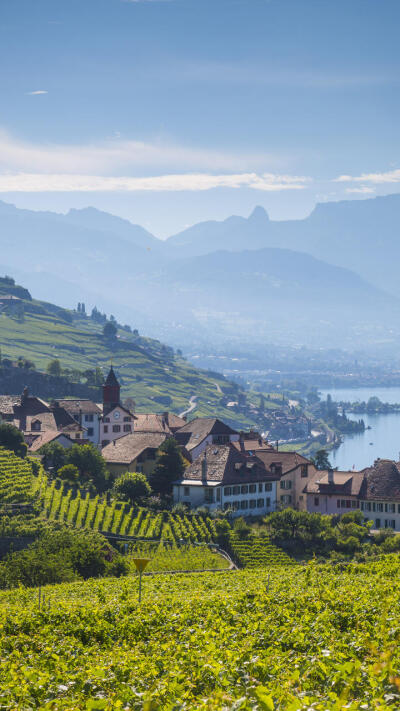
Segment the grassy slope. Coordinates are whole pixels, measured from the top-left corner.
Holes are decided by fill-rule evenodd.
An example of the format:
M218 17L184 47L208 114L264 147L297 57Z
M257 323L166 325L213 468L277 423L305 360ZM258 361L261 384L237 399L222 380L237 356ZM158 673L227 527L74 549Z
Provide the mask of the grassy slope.
M25 313L25 320L21 322L4 314L0 314L0 343L3 357L15 359L20 355L34 361L38 369L43 370L52 358L58 357L63 367L75 368L82 370L99 366L106 371L112 359L122 384L122 396L134 396L138 411L164 411L167 407L154 400L161 395L169 395L173 402L167 408L179 413L187 408L189 397L198 395L198 404L195 415L216 415L238 427L256 426L255 422L242 414L235 414L220 403L221 395L215 383L226 391L230 384L221 376L215 377L197 369L181 358L166 358L162 355L161 344L154 340L141 338L136 341L128 332L121 330L117 344L107 343L102 334L102 327L89 319L74 319L73 325L66 322L56 314L43 313Z

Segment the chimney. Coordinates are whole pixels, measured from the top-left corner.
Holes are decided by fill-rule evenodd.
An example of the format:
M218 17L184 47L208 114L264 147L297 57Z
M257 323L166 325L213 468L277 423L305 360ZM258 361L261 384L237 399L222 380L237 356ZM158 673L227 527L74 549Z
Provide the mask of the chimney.
M328 483L329 485L333 485L334 483L334 470L331 468L329 468L328 471Z
M114 438L113 442L113 446L117 445L116 444L116 440Z
M206 450L204 453L204 456L201 463L202 477L202 481L207 481L207 463Z
M279 448L279 440L277 440L276 443L276 449L278 452Z

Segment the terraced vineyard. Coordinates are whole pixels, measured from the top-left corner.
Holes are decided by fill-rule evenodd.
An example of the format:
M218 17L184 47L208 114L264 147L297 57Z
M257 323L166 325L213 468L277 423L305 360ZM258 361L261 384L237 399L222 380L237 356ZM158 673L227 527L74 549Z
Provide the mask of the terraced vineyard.
M145 572L188 571L215 570L228 569L231 563L216 550L211 549L205 544L191 544L180 546L170 543L166 544L165 538L154 544L152 543L140 542L130 546L130 553L131 557L144 558L149 558L149 562Z
M260 537L256 536L252 533L245 539L240 539L233 530L230 537L231 548L235 558L241 567L254 568L288 565L295 563L283 550L272 544L268 537Z
M58 711L171 710L221 711L228 708L243 711L357 711L364 710L397 711L400 707L400 562L398 556L391 556L382 561L363 564L353 563L346 567L314 564L224 573L144 577L142 603L138 603L138 578L92 580L42 588L42 606L39 610L37 589L17 589L0 593L0 657L2 661L0 680L0 706L5 709L54 709Z
M49 520L65 521L79 528L87 528L106 533L149 539L163 539L177 543L181 541L192 542L212 542L215 538L215 525L211 518L192 515L179 515L167 512L154 513L146 509L132 506L115 500L107 503L107 497L93 496L88 492L60 486L54 481L46 487L44 498L44 513Z
M0 503L20 503L30 501L33 491L33 485L38 483L33 476L32 466L29 459L22 459L4 448L0 447Z

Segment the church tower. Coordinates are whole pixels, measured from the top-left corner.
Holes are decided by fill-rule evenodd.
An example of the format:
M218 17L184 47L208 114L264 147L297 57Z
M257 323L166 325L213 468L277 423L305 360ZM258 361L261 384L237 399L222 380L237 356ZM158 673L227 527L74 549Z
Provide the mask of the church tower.
M103 386L103 415L107 414L116 406L120 404L120 385L117 379L112 366L111 367L105 382Z

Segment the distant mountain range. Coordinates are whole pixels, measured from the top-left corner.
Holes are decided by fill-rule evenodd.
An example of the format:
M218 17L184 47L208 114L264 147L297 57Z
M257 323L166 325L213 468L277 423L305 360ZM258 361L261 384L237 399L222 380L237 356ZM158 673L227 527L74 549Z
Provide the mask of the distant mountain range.
M23 210L0 201L0 243L2 248L1 269L22 281L42 299L55 300L72 307L80 300L115 314L119 319L184 348L194 342L213 343L270 343L327 347L361 347L375 343L391 343L397 348L400 335L400 286L397 279L398 261L400 254L400 194L373 199L319 204L307 219L278 222L271 221L263 208L257 207L248 218L233 216L222 222L202 222L162 242L139 225L93 208L69 211L67 215Z

